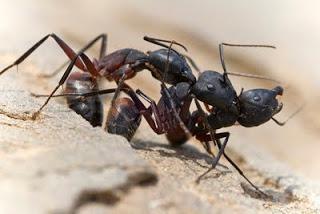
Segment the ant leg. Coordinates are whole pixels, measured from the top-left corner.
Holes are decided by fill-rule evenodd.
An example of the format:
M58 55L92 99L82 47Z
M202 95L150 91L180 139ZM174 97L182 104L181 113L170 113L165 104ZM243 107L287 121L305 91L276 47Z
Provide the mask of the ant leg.
M224 138L225 138L225 139L220 149L218 146L219 150L219 151L217 155L213 161L212 165L212 169L214 169L217 165L224 151L230 136L230 133L228 132L225 132L221 133L216 133L215 135L215 139L220 140L218 139Z
M204 141L206 142L201 142L202 145L206 151L206 152L214 157L215 157L215 156L212 151L211 146L209 142L210 141Z
M230 133L226 132L222 133L219 133L215 135L215 139L218 140L222 138L226 138L225 139L222 145L222 146L219 147L219 151L217 155L214 159L212 163L212 165L207 171L202 174L196 179L196 183L199 183L201 179L216 167L221 157L224 152L226 146L230 135Z
M124 84L124 80L126 79L127 75L124 73L121 77L117 83L117 87L118 86L116 91L115 92L111 102L112 107L113 106L115 101L119 95L121 90L122 85Z
M221 63L224 73L224 75L225 79L228 74L237 76L241 76L251 78L263 79L273 81L278 83L280 82L276 80L269 77L264 76L256 75L241 73L227 72L227 70L224 58L224 51L223 46L238 47L258 47L267 48L271 48L275 49L276 48L275 46L267 45L262 45L240 44L221 43L219 45L219 54Z
M160 116L160 114L157 106L155 101L149 97L140 90L138 90L140 89L136 90L136 94L140 96L150 104L150 108L152 111L150 112L154 114L154 116L158 129L161 130L162 134L164 132L163 129L164 128L161 121Z
M270 196L261 190L248 179L243 172L237 165L225 152L224 150L223 153L224 156L228 161L238 172L250 185L260 193L266 197L270 197ZM222 147L220 140L218 138L217 142L219 149Z
M200 114L204 121L205 128L208 129L211 137L211 141L216 145L215 136L215 132L211 127L207 119L207 115L206 114L202 108L198 100L194 98L196 106L198 110L198 111Z
M77 60L82 59L85 64L87 71L91 73L95 78L96 74L100 75L99 74L97 70L96 70L94 66L90 60L84 53L80 53L75 56L67 68L65 72L61 78L58 84L50 94L43 105L39 108L39 110L34 113L33 112L32 119L36 119L38 115L39 115L41 111L48 103L51 98L58 89L59 87L63 85L66 80L71 72L71 71Z
M87 51L90 48L97 42L101 39L101 43L99 59L100 59L106 55L107 43L107 34L100 34L92 40L77 52L80 53ZM50 74L45 74L41 75L41 77L48 78L52 77L56 75L66 66L70 63L70 60L68 60L56 69L55 70L55 71Z
M34 51L45 41L50 37L51 37L54 39L64 52L69 58L69 59L73 59L76 57L76 53L61 39L55 34L53 33L51 34L49 34L44 37L35 44L24 53L16 60L11 64L2 70L0 71L0 75L1 75L6 71L14 66L16 66L20 64L22 62ZM81 59L77 58L73 64L75 64L79 69L84 70L86 69L85 65L82 63Z
M102 95L106 94L113 93L115 92L117 88L110 88L112 89L107 89L94 91L85 93L66 93L55 95L50 96L53 98L58 97L89 97L98 95ZM35 97L48 97L51 95L36 94L32 93L31 95Z
M103 33L104 34L101 34L96 37L81 49L80 48L79 54L80 52L84 52L86 51L90 48L100 39L101 39L101 43L100 50L99 59L100 59L106 55L107 45L107 34Z
M225 152L225 147L227 143L228 139L230 135L227 131L226 133L221 133L217 134L217 139L216 139L220 154L220 151L227 160L237 171L250 185L260 193L266 197L269 197L269 195L268 195L261 190L256 186L245 176L243 172L237 165ZM197 178L196 182L199 183L202 178L212 170L215 168L213 166L210 168L204 173ZM223 144L222 145L220 139L222 138L225 137ZM218 153L217 158L219 155ZM221 158L221 153L220 156ZM218 136L219 135L221 136Z

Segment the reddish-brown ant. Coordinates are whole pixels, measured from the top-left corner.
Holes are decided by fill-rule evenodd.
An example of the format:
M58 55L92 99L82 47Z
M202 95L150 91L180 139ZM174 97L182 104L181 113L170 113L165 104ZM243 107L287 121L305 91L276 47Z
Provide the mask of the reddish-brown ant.
M116 81L119 86L115 93L112 103L113 104L119 93L122 83L127 79L134 77L136 73L144 69L149 70L155 78L169 84L175 84L183 81L193 83L196 79L192 73L191 69L182 55L175 51L170 51L163 49L149 52L146 54L138 50L129 48L121 49L106 55L106 43L107 37L105 33L98 36L90 42L80 51L76 54L63 40L59 38L56 34L52 33L45 36L35 44L10 65L0 71L0 75L12 67L18 65L22 62L45 41L50 37L54 39L71 61L69 65L60 80L58 84L48 97L45 102L32 116L33 120L37 117L41 111L47 104L56 91L64 84L69 76L74 65L82 71L91 74L89 75L82 73L72 75L69 79L68 92L73 92L86 91L96 89L96 79L103 77L111 81ZM73 109L84 115L83 111L90 111L89 106L94 107L93 111L100 108L99 102L95 97L86 104L80 102L76 99L68 98L68 102L72 104L76 103ZM99 59L91 61L83 52L84 52L100 39L102 40ZM168 47L160 42L169 42L166 40L156 39L148 37L144 37L145 40L154 43ZM94 125L99 125L102 121L96 121L96 116L89 112L87 119ZM173 109L176 118L187 134L188 131L179 117L176 111ZM178 45L186 49L184 46L173 41L173 43ZM168 70L164 76L164 69Z

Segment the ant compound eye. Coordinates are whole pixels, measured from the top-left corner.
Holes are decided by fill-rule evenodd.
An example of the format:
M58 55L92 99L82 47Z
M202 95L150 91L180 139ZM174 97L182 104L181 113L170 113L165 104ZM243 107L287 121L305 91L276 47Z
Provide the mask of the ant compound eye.
M208 84L207 87L208 90L211 91L215 91L215 89L214 85L210 84Z
M261 100L261 97L259 96L255 96L254 95L253 100L257 102Z

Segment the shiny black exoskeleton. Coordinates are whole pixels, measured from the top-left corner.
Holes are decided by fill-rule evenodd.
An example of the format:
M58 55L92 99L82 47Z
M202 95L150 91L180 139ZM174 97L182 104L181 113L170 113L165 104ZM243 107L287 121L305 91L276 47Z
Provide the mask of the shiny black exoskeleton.
M139 126L140 126L141 120L141 114L139 110L131 99L124 97L125 98L120 98L116 99L115 103L109 111L110 112L108 115L106 123L106 130L110 133L120 135L124 137L129 141L131 140Z
M67 102L68 106L78 114L79 114L89 122L93 127L102 125L103 117L103 106L100 98L97 94L96 96L86 97L66 97ZM65 93L77 94L86 93L99 90L96 80L92 78L90 74L81 72L74 72L69 76L64 92Z

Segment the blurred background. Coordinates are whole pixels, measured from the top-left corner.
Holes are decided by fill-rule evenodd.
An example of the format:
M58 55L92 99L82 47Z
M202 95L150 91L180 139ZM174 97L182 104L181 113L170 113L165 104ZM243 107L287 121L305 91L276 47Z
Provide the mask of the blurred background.
M208 0L198 1L164 0L160 1L132 0L123 1L103 0L65 0L30 0L26 1L12 0L0 0L0 59L6 65L50 31L58 34L70 45L77 50L88 41L103 32L108 34L108 53L120 48L129 47L145 51L157 49L157 47L142 40L144 35L179 41L189 48L188 55L192 56L202 70L210 69L218 71L222 70L218 55L218 44L224 42L246 44L274 44L278 49L246 49L226 48L226 59L230 71L265 75L280 80L285 88L283 99L284 109L276 118L283 121L302 104L306 104L303 110L283 127L279 127L271 121L259 127L249 129L238 126L227 129L232 133L229 146L237 148L237 140L247 141L253 147L262 147L278 159L291 167L300 174L314 181L320 181L320 140L319 91L320 76L318 58L320 54L320 2L311 0L306 2L296 0L242 1L216 1ZM27 69L31 72L49 72L65 61L64 55L53 41L49 41L26 62L22 66L30 66L31 62L37 65L42 71ZM156 99L160 96L158 82L154 80L148 72L141 72L131 83L134 87L138 87ZM231 77L238 92L243 88L247 89L260 87L271 88L277 85L271 82L245 78ZM92 56L98 56L98 46L88 53ZM53 87L49 84L42 89L47 92ZM36 87L36 83L31 80L30 90Z

